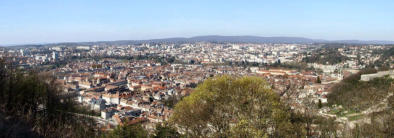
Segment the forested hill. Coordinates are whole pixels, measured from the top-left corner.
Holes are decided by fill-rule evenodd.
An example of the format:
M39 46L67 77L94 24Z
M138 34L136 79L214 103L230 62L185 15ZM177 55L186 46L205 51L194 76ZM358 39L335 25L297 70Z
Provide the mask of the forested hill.
M332 108L330 112L335 114L342 119L346 117L345 124L353 125L356 127L350 131L354 137L394 137L394 80L388 76L375 78L369 81L360 81L361 74L367 74L377 71L371 70L366 70L345 79L340 83L334 86L331 93L328 96L328 101Z
M376 72L376 70L369 70L364 70L347 78L346 78L339 83L334 86L333 87L331 92L328 96L328 100L329 104L334 105L332 104L342 105L343 107L351 110L360 111L367 109L385 99L386 99L390 92L393 92L393 88L392 86L394 82L392 78L388 77L384 77L376 78L372 80L368 81L360 81L361 74L367 74Z
M319 49L315 51L309 55L308 55L304 58L303 59L304 62L311 63L329 64L331 65L333 64L337 64L345 61L349 58L340 54L337 48L326 48L324 49Z

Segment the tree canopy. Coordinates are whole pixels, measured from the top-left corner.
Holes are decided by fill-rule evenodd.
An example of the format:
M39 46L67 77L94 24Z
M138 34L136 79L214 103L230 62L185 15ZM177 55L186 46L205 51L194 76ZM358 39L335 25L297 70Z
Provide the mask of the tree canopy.
M76 116L71 113L76 111L77 107L73 99L60 97L61 88L52 77L43 75L30 71L23 72L15 69L10 65L0 61L0 137L92 137L97 135L92 126L95 124L94 120L83 117Z
M329 64L331 65L334 64L340 63L347 60L348 58L348 57L341 55L337 49L338 48L332 48L327 47L319 49L318 49L315 51L310 55L302 59L304 62L311 63Z
M135 124L137 125L128 125L120 126L122 125L117 126L114 130L105 135L104 136L104 137L113 138L147 138L149 136L147 131L139 124Z
M290 111L282 104L278 95L272 91L267 83L262 78L254 77L243 77L222 76L208 79L198 86L192 94L176 104L174 111L170 121L178 126L187 136L228 137L294 137L299 136L303 133L294 128L290 120Z

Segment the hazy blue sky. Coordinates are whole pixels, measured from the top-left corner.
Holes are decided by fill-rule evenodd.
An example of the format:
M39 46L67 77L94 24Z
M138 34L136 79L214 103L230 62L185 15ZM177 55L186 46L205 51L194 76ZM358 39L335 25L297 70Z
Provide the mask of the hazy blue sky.
M263 0L143 0L137 1L127 0L0 0L0 44L15 44L84 41L144 39L174 37L186 37L202 35L246 35L269 36L294 36L332 40L337 39L388 40L394 40L394 0L324 0L278 0L267 1Z

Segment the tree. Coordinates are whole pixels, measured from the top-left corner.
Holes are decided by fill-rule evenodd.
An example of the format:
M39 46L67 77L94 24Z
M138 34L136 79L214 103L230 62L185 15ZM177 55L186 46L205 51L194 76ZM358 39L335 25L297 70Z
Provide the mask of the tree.
M76 111L77 106L72 98L64 97L61 96L62 90L61 86L57 83L53 77L43 74L39 74L33 71L23 71L15 69L12 65L4 63L0 60L0 137L83 137L94 137L96 134L92 126L96 123L94 120L80 116L75 116L72 112ZM6 124L4 127L2 122ZM29 131L22 132L27 129Z
M321 99L319 99L318 102L318 107L319 109L323 107Z
M319 77L318 75L316 83L321 83L320 75Z
M319 137L325 138L338 137L337 133L338 127L338 123L336 123L334 118L328 118L317 116L316 115L314 123L317 124L318 124L317 130L321 132L320 133Z
M148 137L148 133L140 124L137 124L133 125L125 125L121 126L121 125L118 126L112 131L106 135L105 136L105 137L114 138L146 138Z
M190 137L195 137L199 136L208 137L262 137L266 136L277 137L290 137L302 134L303 133L296 130L290 121L290 110L284 106L280 100L279 96L270 89L268 84L262 78L254 77L243 77L221 76L208 79L198 86L192 94L176 104L173 115L169 121L175 124Z
M156 128L153 138L178 138L182 136L177 132L177 131L175 127L171 126L168 124L158 124L156 127Z

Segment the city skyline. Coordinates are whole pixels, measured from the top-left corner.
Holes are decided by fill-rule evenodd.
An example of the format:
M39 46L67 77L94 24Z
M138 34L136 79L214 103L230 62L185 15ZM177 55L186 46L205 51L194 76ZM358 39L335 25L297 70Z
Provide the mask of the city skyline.
M41 43L72 42L106 41L121 40L141 40L176 37L189 37L205 35L220 35L231 36L248 35L268 37L278 36L295 37L302 37L314 39L339 40L394 40L394 19L390 18L394 12L392 1L376 1L372 2L364 1L332 1L328 2L306 1L284 1L280 2L258 1L245 2L229 1L187 1L156 2L152 1L136 2L119 1L109 3L105 1L70 1L66 2L54 1L21 1L0 1L0 8L4 10L0 14L0 45L36 44Z

